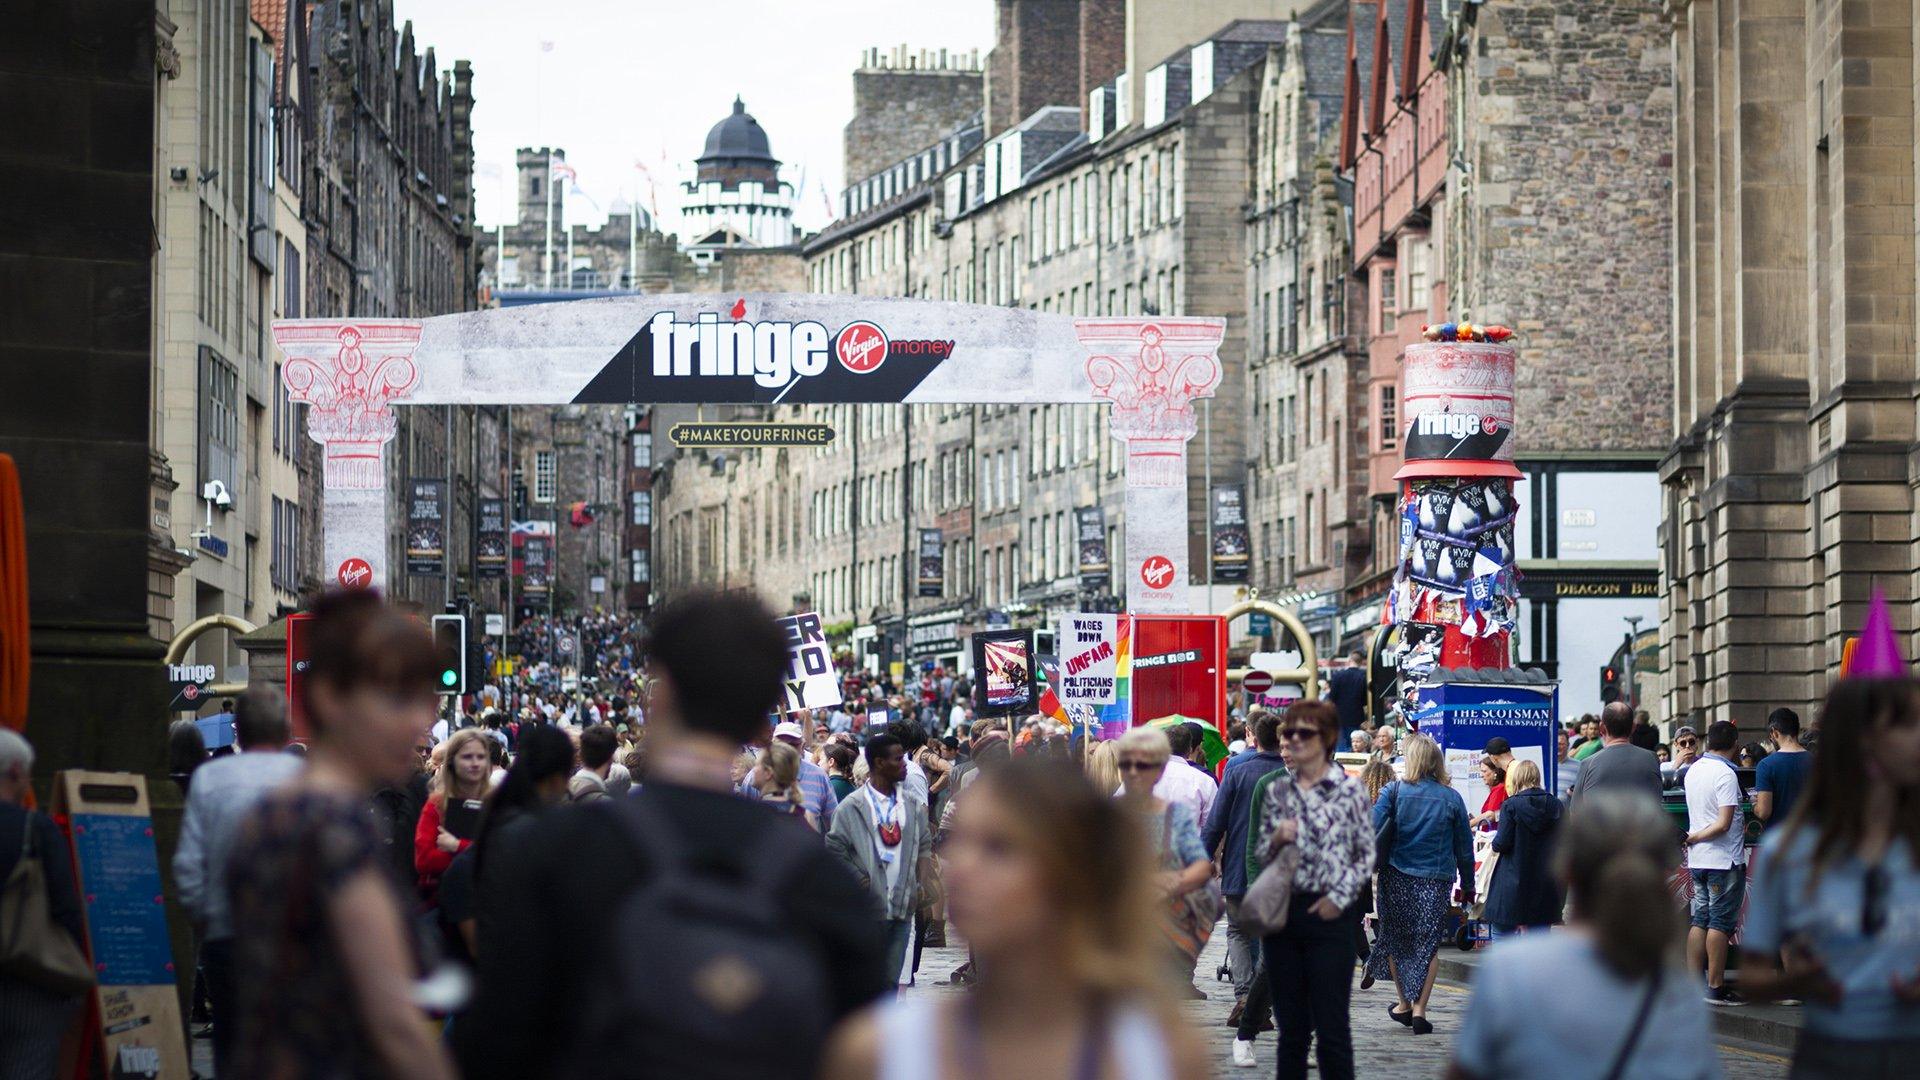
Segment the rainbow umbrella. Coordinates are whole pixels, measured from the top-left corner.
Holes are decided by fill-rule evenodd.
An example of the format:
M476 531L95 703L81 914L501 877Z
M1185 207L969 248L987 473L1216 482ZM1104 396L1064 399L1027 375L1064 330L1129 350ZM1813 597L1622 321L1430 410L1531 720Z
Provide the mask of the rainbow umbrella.
M1203 732L1202 749L1206 756L1209 768L1217 768L1220 762L1228 756L1228 750L1224 739L1218 729L1200 719L1177 714L1173 714L1148 721L1143 725L1164 729L1169 729L1176 724L1187 723L1193 724Z

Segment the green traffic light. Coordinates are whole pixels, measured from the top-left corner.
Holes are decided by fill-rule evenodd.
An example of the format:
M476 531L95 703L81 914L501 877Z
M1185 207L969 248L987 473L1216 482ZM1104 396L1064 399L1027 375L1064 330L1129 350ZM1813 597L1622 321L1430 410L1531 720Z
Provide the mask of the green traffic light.
M453 670L450 669L443 671L441 679L443 686L452 687L456 685L458 681L458 673Z

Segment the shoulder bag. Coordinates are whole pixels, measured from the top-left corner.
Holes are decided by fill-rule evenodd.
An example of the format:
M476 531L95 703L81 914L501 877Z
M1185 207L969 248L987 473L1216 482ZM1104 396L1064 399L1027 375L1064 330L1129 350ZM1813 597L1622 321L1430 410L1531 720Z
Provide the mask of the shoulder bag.
M1290 908L1294 876L1300 859L1300 850L1296 842L1281 842L1276 839L1269 847L1267 862L1241 899L1238 914L1238 921L1243 932L1253 937L1264 937L1280 932L1286 925ZM1279 797L1291 803L1293 796L1293 786L1290 780L1277 781L1284 787ZM1287 819L1283 808L1282 820Z
M94 985L93 967L67 932L51 918L45 867L35 843L35 812L25 812L20 857L0 890L0 974L63 996L78 994Z
M1606 1080L1620 1080L1645 1028L1664 976L1664 969L1656 969L1649 985L1642 998L1635 1019L1627 1030L1627 1035L1606 1075Z

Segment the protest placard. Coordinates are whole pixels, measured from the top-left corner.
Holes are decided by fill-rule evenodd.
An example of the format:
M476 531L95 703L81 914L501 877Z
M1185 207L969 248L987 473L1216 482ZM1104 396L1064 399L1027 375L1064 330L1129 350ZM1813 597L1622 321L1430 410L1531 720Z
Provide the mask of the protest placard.
M784 710L789 711L829 707L842 702L840 685L833 668L830 652L820 617L817 613L802 613L778 620L787 641L789 657L788 669L783 678Z
M1116 702L1117 663L1120 616L1108 614L1071 613L1063 616L1056 633L1056 646L1060 659L1059 697L1063 705L1107 705Z

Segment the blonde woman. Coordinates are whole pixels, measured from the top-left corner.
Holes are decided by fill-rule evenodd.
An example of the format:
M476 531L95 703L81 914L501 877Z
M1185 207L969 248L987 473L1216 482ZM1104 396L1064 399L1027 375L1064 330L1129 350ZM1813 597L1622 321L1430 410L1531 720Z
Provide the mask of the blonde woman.
M1387 785L1373 808L1378 870L1376 902L1381 930L1365 974L1372 977L1392 976L1399 1000L1389 1008L1391 1018L1423 1035L1434 1030L1426 1015L1437 966L1433 963L1443 937L1452 883L1459 878L1461 902L1470 905L1475 870L1465 801L1451 786L1440 747L1429 737L1416 733L1405 740L1405 779Z
M481 728L462 728L444 742L444 762L418 820L414 841L417 887L422 898L431 906L436 900L440 880L458 854L469 846L477 832L480 806L490 790L491 756L490 739Z
M812 829L819 831L819 821L815 814L806 810L798 779L801 758L798 749L776 740L761 752L751 776L751 786L761 802L773 806L779 813L803 817Z
M1209 1074L1203 1052L1168 1000L1163 946L1153 928L1158 897L1150 887L1156 862L1139 818L1064 761L1023 755L985 774L957 801L952 834L943 851L949 918L979 959L977 987L965 996L901 998L852 1019L832 1040L822 1074L827 1080L1021 1080L1030 1077L1096 1076L1116 1080L1201 1080Z
M1122 786L1121 804L1140 821L1161 860L1159 880L1167 913L1162 920L1163 929L1180 956L1178 970L1190 973L1197 956L1208 940L1224 904L1212 889L1213 866L1205 849L1193 810L1183 803L1159 799L1153 789L1165 770L1172 751L1165 730L1151 727L1135 727L1118 740L1116 751Z
M1505 773L1508 796L1500 815L1500 823L1491 845L1498 856L1487 890L1482 918L1490 924L1496 940L1526 929L1543 929L1560 922L1564 898L1555 879L1552 864L1564 813L1560 800L1543 789L1541 771L1534 762L1518 758Z
M1085 769L1097 790L1112 792L1121 788L1121 779L1117 762L1116 741L1103 741L1094 744L1086 756Z

